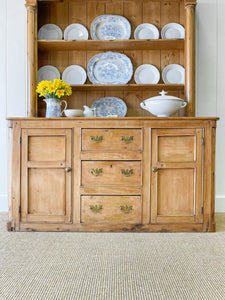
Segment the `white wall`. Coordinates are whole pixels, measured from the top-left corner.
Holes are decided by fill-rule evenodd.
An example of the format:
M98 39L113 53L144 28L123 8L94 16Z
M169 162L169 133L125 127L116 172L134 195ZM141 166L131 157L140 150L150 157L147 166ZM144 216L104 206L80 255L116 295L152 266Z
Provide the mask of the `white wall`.
M26 15L25 0L0 0L0 34L1 38L0 45L0 104L1 102L0 111L0 144L0 211L7 211L8 207L8 201L7 196L8 192L7 181L7 145L8 141L7 134L7 124L6 117L26 116Z
M225 0L198 0L197 12L196 16L197 42L197 51L196 55L197 61L197 105L196 110L198 116L220 116L220 121L218 122L217 135L216 162L216 212L225 212L225 154L225 138L223 133L225 126L225 84L224 80L225 76L225 27L224 23L225 15ZM7 211L7 124L4 118L9 117L18 116L22 117L26 115L26 10L24 6L26 0L0 0L0 34L1 38L0 51L0 126L1 132L0 137L0 211Z

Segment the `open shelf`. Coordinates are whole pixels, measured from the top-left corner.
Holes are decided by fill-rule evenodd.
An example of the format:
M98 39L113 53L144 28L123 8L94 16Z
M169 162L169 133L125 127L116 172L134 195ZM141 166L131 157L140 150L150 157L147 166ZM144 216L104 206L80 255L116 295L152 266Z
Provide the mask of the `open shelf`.
M169 39L147 40L133 40L76 40L72 41L62 40L38 40L38 49L42 51L48 51L52 50L57 51L78 51L82 50L89 51L102 51L119 50L121 51L125 49L128 50L165 50L167 49L180 50L184 49L184 39Z
M184 85L182 84L115 84L109 85L101 84L97 85L93 84L85 84L83 85L71 85L71 86L73 90L82 91L133 91L160 91L164 89L165 91L184 90Z

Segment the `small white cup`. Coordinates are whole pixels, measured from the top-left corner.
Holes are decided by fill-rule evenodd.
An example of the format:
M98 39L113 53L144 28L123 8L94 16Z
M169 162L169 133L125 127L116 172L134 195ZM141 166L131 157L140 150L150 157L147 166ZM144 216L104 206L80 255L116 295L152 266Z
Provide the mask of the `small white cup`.
M64 110L64 113L66 117L82 117L83 115L83 111L79 109L68 109Z

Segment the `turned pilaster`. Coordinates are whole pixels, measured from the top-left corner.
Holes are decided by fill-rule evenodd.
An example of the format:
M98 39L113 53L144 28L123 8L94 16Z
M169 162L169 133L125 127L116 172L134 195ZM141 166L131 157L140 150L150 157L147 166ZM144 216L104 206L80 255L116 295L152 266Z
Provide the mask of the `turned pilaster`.
M186 60L185 67L185 96L187 103L188 101L187 112L187 116L195 116L195 11L196 1L186 1L185 4L185 9L186 11L185 18L185 62Z
M37 115L37 96L36 92L37 78L37 0L27 0L25 5L27 9L27 116L30 117L36 117Z

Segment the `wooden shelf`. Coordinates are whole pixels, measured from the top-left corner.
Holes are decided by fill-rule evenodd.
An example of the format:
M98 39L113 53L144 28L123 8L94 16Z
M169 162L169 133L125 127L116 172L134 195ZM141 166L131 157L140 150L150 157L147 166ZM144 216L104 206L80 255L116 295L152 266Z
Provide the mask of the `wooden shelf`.
M160 91L164 89L165 91L184 90L184 85L182 84L123 84L115 84L109 85L101 84L97 85L93 84L86 84L82 85L71 85L71 86L73 90L82 91L105 91L103 90L112 91Z
M162 50L169 49L180 50L184 49L184 39L159 39L157 40L78 40L74 41L60 40L38 40L38 49L41 51L51 51L49 50L58 51L79 51L83 50L90 51L102 51L119 50L121 51L125 49L128 50Z

